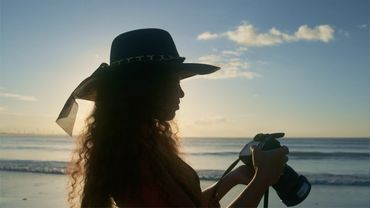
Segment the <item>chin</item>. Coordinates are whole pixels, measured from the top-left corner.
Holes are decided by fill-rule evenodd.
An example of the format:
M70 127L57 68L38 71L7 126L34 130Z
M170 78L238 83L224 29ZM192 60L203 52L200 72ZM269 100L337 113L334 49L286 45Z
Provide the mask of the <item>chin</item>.
M174 119L176 114L176 111L170 111L172 112L161 113L156 116L157 119L164 121L170 121Z
M174 119L176 114L174 111L173 114L167 116L164 120L166 121L170 121Z

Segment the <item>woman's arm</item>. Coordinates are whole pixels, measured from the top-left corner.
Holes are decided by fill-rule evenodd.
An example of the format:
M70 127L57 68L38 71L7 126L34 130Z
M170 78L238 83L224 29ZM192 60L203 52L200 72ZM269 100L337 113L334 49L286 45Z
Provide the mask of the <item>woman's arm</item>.
M243 184L247 185L243 192L233 201L230 207L257 207L263 195L270 185L274 184L278 181L288 159L286 155L290 152L287 147L283 147L276 149L267 151L263 151L254 146L252 149L252 155L253 167L245 165L239 167L226 175L220 183L217 190L217 197L213 199L213 193L215 186L215 184L203 191L203 207L219 207L219 200L233 187L238 184Z
M214 194L215 188L217 183L214 184L206 189L202 191L202 206L205 207L219 207L219 200L231 189L236 185L237 185L236 181L231 177L227 177L229 176L227 175L219 182L218 186L217 195Z
M240 195L228 206L231 207L257 207L262 197L269 186L266 183L263 178L256 174L255 176Z
M275 184L278 180L283 171L285 164L288 160L287 156L286 156L289 152L287 147L283 147L276 149L268 151L263 151L255 147L252 150L252 156L253 164L255 172L253 178L242 193L233 201L230 207L257 207L263 195L270 185Z
M233 187L239 184L243 184L245 185L249 184L252 179L254 176L254 168L246 165L242 165L237 168L229 173L220 181L218 185L216 198L211 198L214 197L213 192L215 191L216 183L204 190L203 190L202 194L203 204L204 207L217 207L218 205L219 200L223 198L223 196L227 194Z

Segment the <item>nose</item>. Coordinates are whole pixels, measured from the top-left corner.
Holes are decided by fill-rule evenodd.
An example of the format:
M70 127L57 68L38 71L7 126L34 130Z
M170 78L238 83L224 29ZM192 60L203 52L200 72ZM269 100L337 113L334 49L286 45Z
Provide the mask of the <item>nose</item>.
M182 86L178 85L178 89L179 93L178 91L179 97L179 98L183 98L185 94L184 93L184 92L181 87Z

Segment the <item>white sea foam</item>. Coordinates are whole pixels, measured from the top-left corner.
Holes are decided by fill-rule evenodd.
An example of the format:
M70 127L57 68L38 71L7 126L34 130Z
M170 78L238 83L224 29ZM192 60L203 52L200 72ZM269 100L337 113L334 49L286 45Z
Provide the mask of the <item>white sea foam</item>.
M339 159L359 159L368 160L369 158L369 153L359 152L306 152L299 152L293 151L295 152L290 152L288 156L295 159L299 160L314 159L328 159L332 158ZM230 156L237 157L239 153L239 151L228 151L226 152L196 152L188 154L188 155L197 156Z
M66 170L67 162L53 161L45 161L23 160L0 160L0 170L7 171L33 172L49 174L65 174ZM341 174L315 173L303 173L301 174L307 177L311 184L324 185L342 185L365 186L370 186L370 179L368 175L358 174L353 174L349 175ZM208 180L215 181L219 179L224 172L224 170L197 170L200 180Z
M311 184L318 185L343 185L364 186L369 186L370 184L370 179L368 175L362 175L360 174L352 175L332 174L322 173L299 173L303 175L308 179ZM212 180L216 181L217 180L221 177L224 172L224 170L198 170L197 172L201 180Z

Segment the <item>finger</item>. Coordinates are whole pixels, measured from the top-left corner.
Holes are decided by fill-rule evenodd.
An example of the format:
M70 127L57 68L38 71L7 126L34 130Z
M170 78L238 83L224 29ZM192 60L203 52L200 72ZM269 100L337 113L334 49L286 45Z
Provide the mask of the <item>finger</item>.
M281 157L280 164L285 165L287 162L289 160L287 156L285 155L286 156Z
M281 174L282 175L283 175L285 167L285 164L283 164L279 169L279 171Z
M284 175L285 171L284 172L284 168L283 168L280 173L280 176Z
M282 165L279 169L280 172L284 172L285 166L287 165L283 164Z
M283 146L279 149L281 150L283 154L289 154L289 150L288 147L284 146Z
M285 155L289 154L289 150L286 146L282 146L282 147L271 150L267 150L269 151L276 155L276 156L283 157L281 156Z
M284 172L285 167L285 163L283 163L281 164L277 167L277 169L279 172Z
M287 162L288 162L289 159L286 155L283 160L285 164Z

